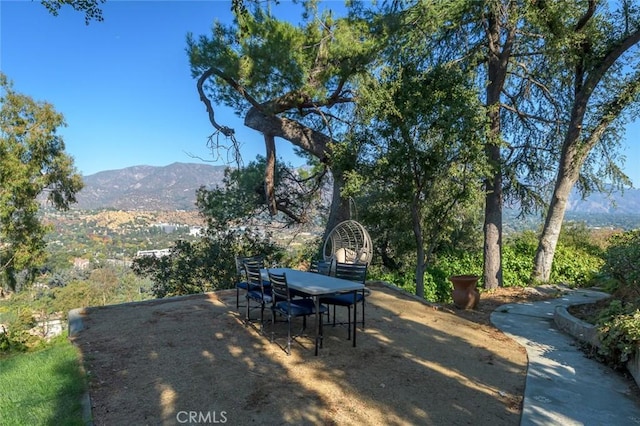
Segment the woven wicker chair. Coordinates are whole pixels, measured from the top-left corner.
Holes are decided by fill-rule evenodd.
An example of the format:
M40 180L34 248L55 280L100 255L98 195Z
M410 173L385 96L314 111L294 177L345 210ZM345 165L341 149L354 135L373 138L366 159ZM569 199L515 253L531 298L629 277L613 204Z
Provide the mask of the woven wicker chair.
M340 223L333 228L325 241L323 249L323 256L326 261L334 260L335 262L369 264L373 256L373 250L371 238L366 229L358 222L354 220L347 220Z

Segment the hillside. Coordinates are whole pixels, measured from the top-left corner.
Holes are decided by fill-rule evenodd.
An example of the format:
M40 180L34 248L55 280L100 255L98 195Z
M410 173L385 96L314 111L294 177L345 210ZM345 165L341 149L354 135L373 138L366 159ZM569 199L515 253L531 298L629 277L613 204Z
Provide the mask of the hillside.
M85 187L78 195L78 202L73 209L91 210L108 209L147 211L173 211L180 210L191 211L195 210L195 192L201 186L214 187L222 183L225 167L199 163L174 163L165 167L137 166L116 170L104 171L84 177ZM627 189L624 193L606 194L592 194L583 201L575 192L570 199L566 217L577 215L581 217L585 215L608 216L640 216L640 189Z
M212 187L222 183L225 167L198 163L174 163L164 167L144 166L135 166L118 170L103 171L83 178L86 187L77 195L78 202L73 209L91 210L104 209L155 211L196 210L195 201L196 190L201 186Z
M626 214L636 215L640 214L640 189L628 189L621 193L616 193L609 195L601 193L595 193L582 200L575 192L569 200L568 211L579 214Z

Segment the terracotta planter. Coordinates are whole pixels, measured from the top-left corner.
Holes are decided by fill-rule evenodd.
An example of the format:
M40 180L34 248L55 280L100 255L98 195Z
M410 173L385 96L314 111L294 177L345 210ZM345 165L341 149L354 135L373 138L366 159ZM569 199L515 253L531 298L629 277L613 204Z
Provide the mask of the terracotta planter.
M452 298L456 307L460 309L475 309L480 301L480 294L476 287L480 277L473 275L454 275L449 278L453 285Z

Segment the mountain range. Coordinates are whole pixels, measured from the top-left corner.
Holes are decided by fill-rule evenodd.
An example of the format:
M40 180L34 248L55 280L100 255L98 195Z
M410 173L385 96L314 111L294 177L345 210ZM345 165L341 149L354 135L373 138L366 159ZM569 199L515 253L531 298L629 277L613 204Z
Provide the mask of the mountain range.
M83 177L85 186L77 195L77 203L73 208L87 210L109 209L155 211L196 210L196 190L202 186L212 188L223 183L224 172L226 167L197 163L176 163L161 167L140 165L117 170L104 171Z
M195 191L202 186L211 188L222 184L225 167L199 163L177 163L161 167L140 165L117 170L104 171L83 177L85 186L77 196L78 203L73 206L77 209L91 210L106 209L155 211L195 210ZM640 215L640 189L628 189L623 192L610 195L599 193L592 194L583 200L575 193L570 199L567 212L579 214L623 214Z

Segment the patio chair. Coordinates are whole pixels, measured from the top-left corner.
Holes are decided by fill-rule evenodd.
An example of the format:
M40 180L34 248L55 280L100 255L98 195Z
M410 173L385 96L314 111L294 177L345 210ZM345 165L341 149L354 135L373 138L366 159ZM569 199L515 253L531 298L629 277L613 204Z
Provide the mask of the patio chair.
M323 259L312 259L310 265L308 272L310 272L322 274L327 276L331 275L333 264L333 259L330 259L327 261ZM327 322L331 321L330 320L330 311L328 308L326 312L327 316Z
M369 264L373 256L373 245L369 234L362 224L354 220L346 220L338 224L331 230L326 239L323 246L323 256L326 261L333 260L343 263L358 263Z
M322 259L312 259L310 265L309 272L318 273L325 275L330 275L333 264L333 258L327 261Z
M251 309L260 309L260 331L263 332L264 322L264 311L266 306L272 302L272 290L270 284L266 287L261 275L261 267L257 264L247 262L249 263L244 263L244 267L248 286L246 293L246 325L251 323L250 313ZM253 301L257 304L253 308L251 305Z
M315 304L313 298L307 298L293 299L288 285L285 273L279 274L269 272L269 279L271 283L272 295L272 323L274 326L276 322L275 315L278 314L286 318L288 329L286 352L289 356L291 353L291 343L293 339L291 331L291 323L293 318L303 316L303 325L301 333L306 327L306 317L312 315L316 315ZM322 316L327 308L320 304L319 321L320 332L318 336L322 336Z
M351 340L351 330L350 326L351 320L351 308L354 304L354 293L344 293L325 296L320 298L320 303L329 307L333 305L333 321L332 325L336 326L336 306L342 306L347 307L348 340ZM336 262L335 267L335 277L348 280L362 283L364 285L366 282L367 268L367 264L357 264ZM366 287L362 291L355 294L355 303L362 303L362 326L364 329L365 319L365 303Z
M240 307L239 303L241 289L245 292L249 289L249 285L247 281L246 273L244 267L245 264L248 264L256 266L260 268L264 268L264 260L263 256L259 255L252 256L242 256L236 257L236 266L238 281L236 284L236 308L238 311ZM265 284L269 285L268 281L262 284Z

